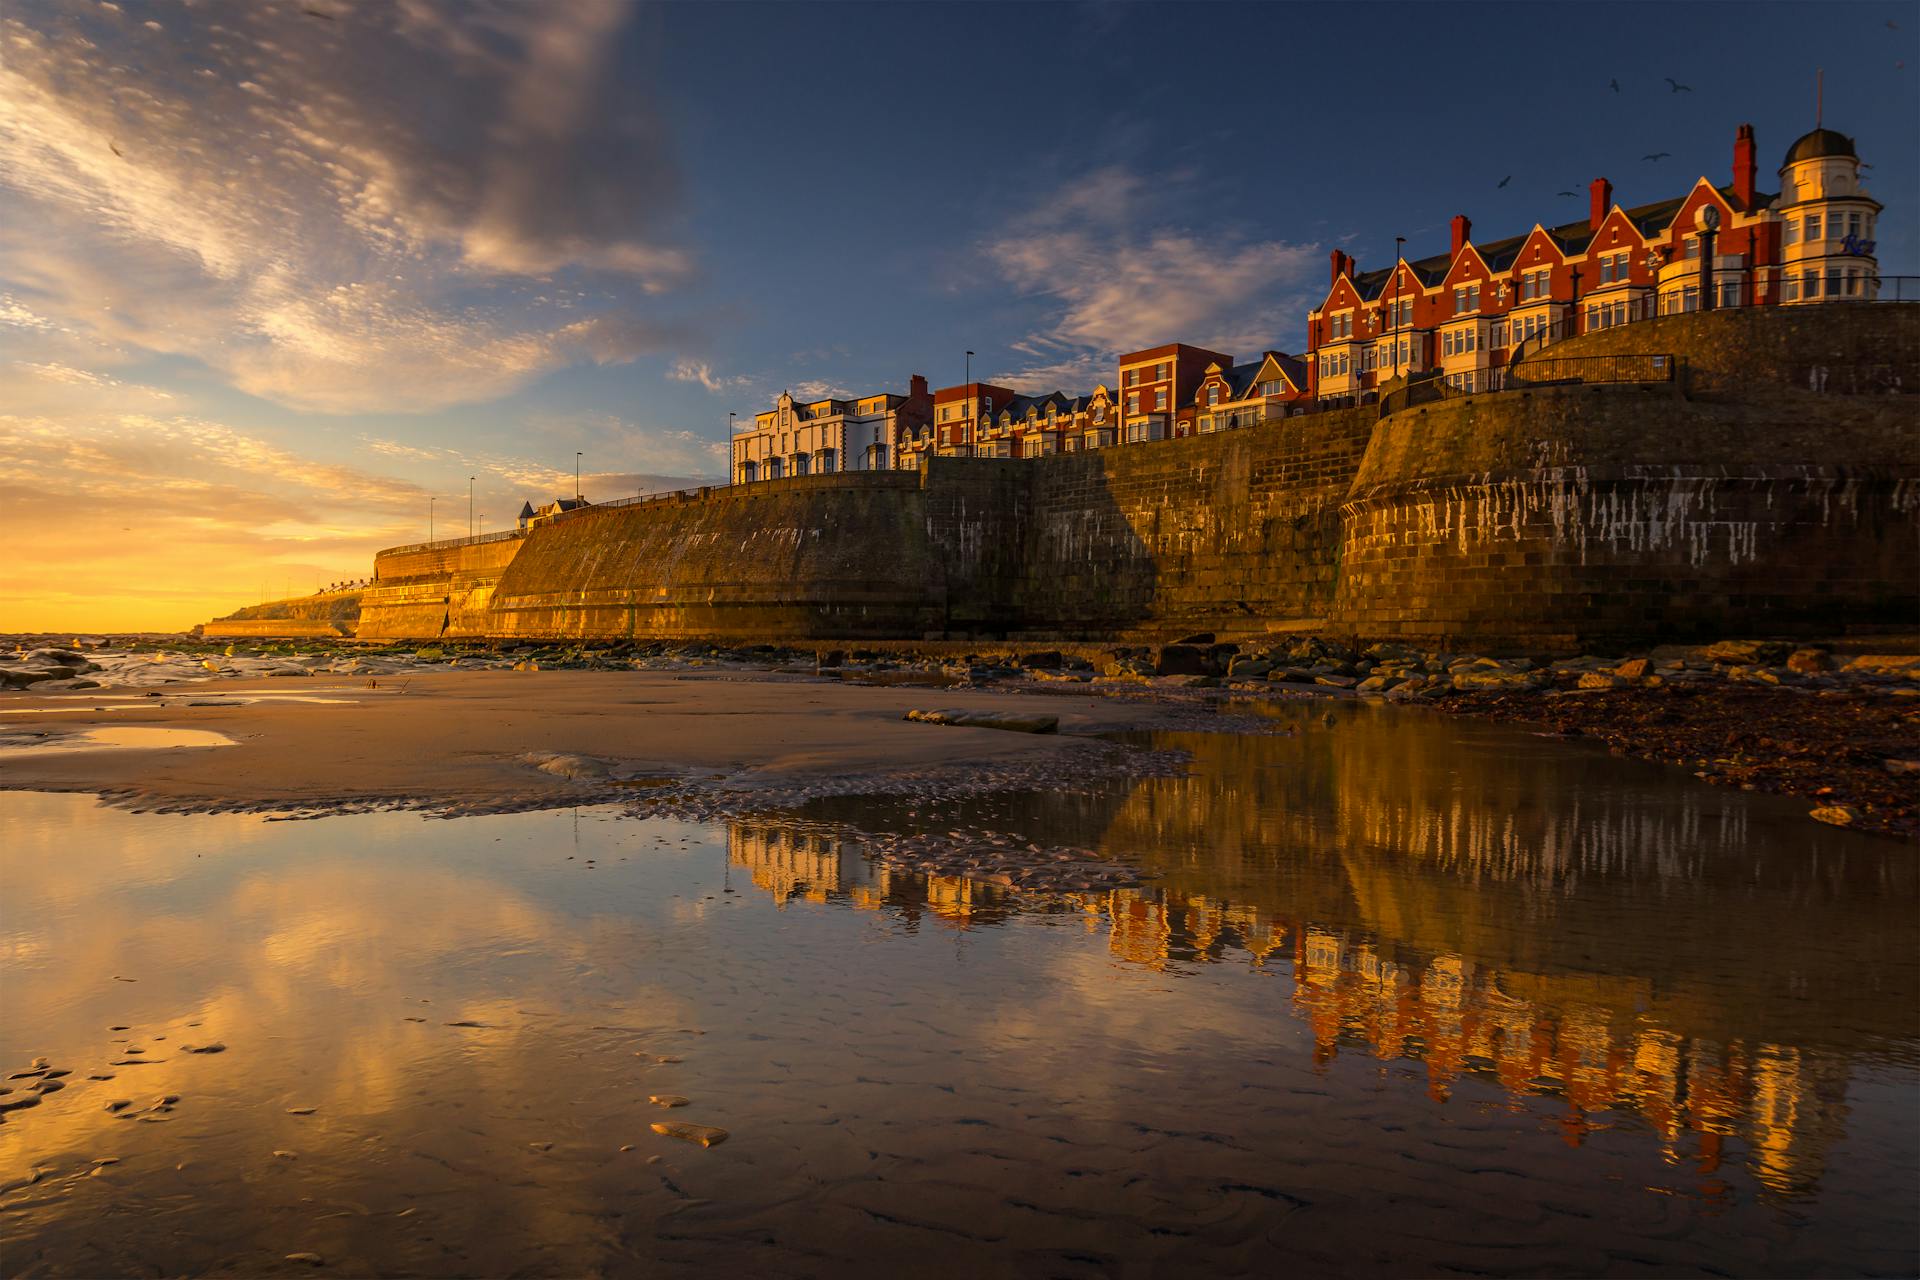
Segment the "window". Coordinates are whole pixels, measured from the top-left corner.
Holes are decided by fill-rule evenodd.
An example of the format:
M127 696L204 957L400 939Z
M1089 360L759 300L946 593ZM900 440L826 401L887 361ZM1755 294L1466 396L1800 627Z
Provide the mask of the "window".
M1168 393L1166 388L1157 388L1155 394L1155 411L1166 411L1168 403Z
M1207 392L1207 403L1210 407L1218 405L1220 397L1220 386L1216 383L1209 385Z
M1698 237L1687 237L1684 242L1684 259L1689 260L1697 260L1700 255L1702 240Z
M1266 381L1259 384L1259 394L1263 396L1277 396L1284 393L1284 384L1282 380L1275 379Z
M1820 297L1820 275L1818 271L1813 269L1807 269L1802 272L1801 281L1803 298L1810 300Z
M835 470L835 451L830 449L820 451L818 471L823 474L830 473Z
M1103 423L1106 415L1106 407L1103 402L1102 404L1096 404L1093 409L1092 418L1095 423Z
M1334 338L1342 338L1351 337L1353 330L1353 321L1354 317L1352 311L1343 311L1332 317L1330 331L1330 336Z
M1821 215L1817 213L1809 213L1805 219L1805 238L1808 243L1816 242L1822 240L1822 222Z
M1126 410L1128 414L1137 414L1139 411L1139 406L1140 398L1138 392L1129 392L1126 398Z
M1413 299L1400 299L1395 303L1390 303L1387 309L1392 323L1396 328L1411 325L1413 316Z
M1157 376L1156 380L1164 381L1171 378L1171 371L1172 367L1170 363L1162 363L1157 368Z
M1860 237L1862 226L1861 215L1857 212L1850 212L1846 215L1847 221L1847 235L1856 238Z
M993 410L993 401L991 397L985 397L982 401L982 414L991 414Z
M1443 356L1450 356L1454 354L1454 335L1452 331L1447 331L1443 333L1442 344L1442 350Z
M1454 291L1454 301L1456 313L1475 311L1479 309L1479 283L1474 284L1456 287Z
M1507 322L1503 320L1491 322L1489 329L1489 346L1493 348L1504 348L1507 344Z
M1539 269L1525 272L1522 280L1521 301L1550 297L1551 269Z
M1139 382L1139 368L1133 368L1126 371L1126 386L1137 386Z

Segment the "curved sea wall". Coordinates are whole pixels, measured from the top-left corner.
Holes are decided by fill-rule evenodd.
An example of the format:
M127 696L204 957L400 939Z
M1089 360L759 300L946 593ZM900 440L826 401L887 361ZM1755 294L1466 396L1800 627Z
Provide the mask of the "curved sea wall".
M944 627L945 563L931 553L925 497L917 473L845 473L787 479L613 507L594 507L534 529L496 587L487 613L456 633L512 638L915 636Z
M1551 649L1702 634L1833 632L1858 624L1912 624L1920 605L1920 439L1912 391L1920 380L1920 307L1830 305L1670 316L1559 342L1538 358L1540 368L1580 355L1671 354L1682 376L1663 385L1551 385L1438 400L1383 417L1370 407L1300 417L1218 434L1029 460L930 458L918 472L858 472L794 478L587 508L522 533L393 549L377 557L375 582L358 596L361 638L834 640L864 638L1169 639L1186 632L1324 629L1363 640L1405 637L1450 647ZM272 609L231 624L269 635ZM1801 384L1823 370L1823 392Z
M1381 419L1343 510L1342 573L1334 620L1339 629L1364 637L1564 649L1598 641L1731 633L1831 632L1850 623L1912 623L1920 574L1920 474L1911 398L1904 396L1826 396L1777 390L1762 398L1705 402L1682 400L1670 387L1576 386L1507 392L1444 401Z
M357 635L363 639L431 639L454 634L477 635L486 634L488 611L496 584L525 541L524 534L509 534L388 549L376 555L373 585L363 589Z

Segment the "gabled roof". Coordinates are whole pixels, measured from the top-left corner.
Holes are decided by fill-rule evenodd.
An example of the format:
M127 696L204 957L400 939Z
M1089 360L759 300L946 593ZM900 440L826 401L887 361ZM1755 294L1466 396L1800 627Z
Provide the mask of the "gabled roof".
M533 517L535 513L533 506L530 502L523 502L522 508L517 518L522 519L528 519Z

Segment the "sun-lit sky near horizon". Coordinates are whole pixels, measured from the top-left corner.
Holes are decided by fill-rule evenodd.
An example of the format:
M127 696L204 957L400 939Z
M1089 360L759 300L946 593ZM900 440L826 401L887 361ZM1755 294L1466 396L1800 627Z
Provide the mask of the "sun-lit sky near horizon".
M1175 339L1233 352L1298 351L1336 246L1378 266L1405 235L1411 257L1445 250L1448 218L1464 211L1483 241L1583 215L1589 179L1608 175L1624 205L1680 194L1700 175L1727 182L1736 125L1756 125L1764 190L1789 143L1813 125L1815 69L1825 68L1824 123L1855 137L1879 200L1882 273L1920 275L1920 5L785 4L482 0L9 0L0 14L0 631L180 629L244 604L366 574L375 548L427 537L467 533L469 476L485 529L507 527L521 503L571 494L576 450L591 499L723 478L728 411L747 417L777 396L903 390L910 374L956 384L969 348L975 374L1036 392L1111 383L1116 353Z

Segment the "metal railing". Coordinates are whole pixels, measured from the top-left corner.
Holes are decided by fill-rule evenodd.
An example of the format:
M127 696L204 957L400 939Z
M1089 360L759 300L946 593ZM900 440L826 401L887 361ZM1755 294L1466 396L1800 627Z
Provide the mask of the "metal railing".
M383 555L442 550L507 540L524 536L523 531L515 529L454 539L437 540L415 544L410 544L382 549L378 554Z
M1669 353L1630 353L1577 356L1538 356L1519 367L1508 366L1506 382L1514 388L1567 384L1667 383L1675 380L1678 361Z

